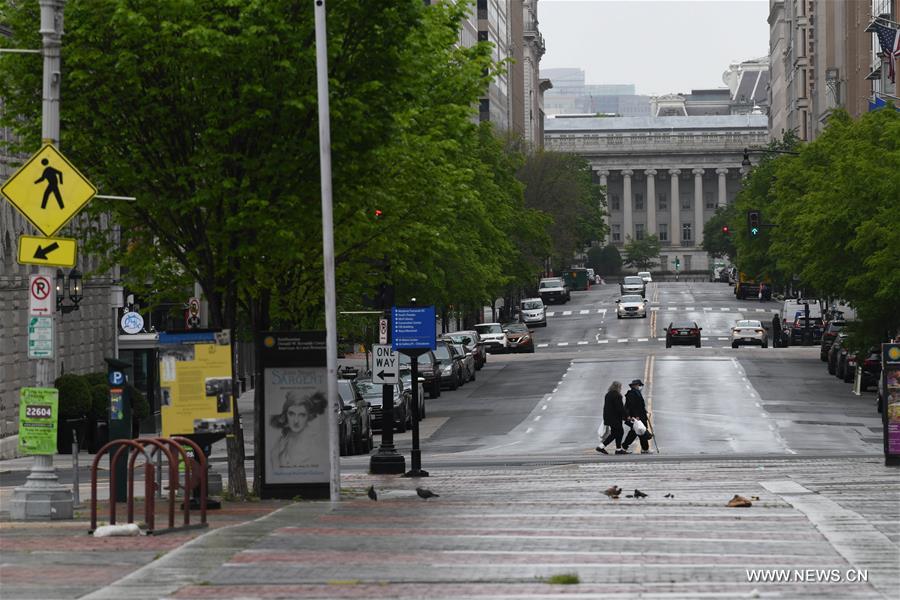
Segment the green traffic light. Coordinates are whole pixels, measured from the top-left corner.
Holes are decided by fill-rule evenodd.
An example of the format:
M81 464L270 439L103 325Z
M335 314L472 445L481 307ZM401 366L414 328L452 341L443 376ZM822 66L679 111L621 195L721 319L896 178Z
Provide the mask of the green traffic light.
M759 231L759 229L755 227L751 228L751 234L754 236L758 235Z

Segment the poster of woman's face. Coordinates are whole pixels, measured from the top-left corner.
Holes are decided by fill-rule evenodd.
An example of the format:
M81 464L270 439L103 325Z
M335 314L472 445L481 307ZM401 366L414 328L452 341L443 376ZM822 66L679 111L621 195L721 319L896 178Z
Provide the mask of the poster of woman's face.
M270 484L317 483L328 482L330 477L326 369L319 367L304 368L270 368L265 370L265 446L266 450L265 471L265 483Z

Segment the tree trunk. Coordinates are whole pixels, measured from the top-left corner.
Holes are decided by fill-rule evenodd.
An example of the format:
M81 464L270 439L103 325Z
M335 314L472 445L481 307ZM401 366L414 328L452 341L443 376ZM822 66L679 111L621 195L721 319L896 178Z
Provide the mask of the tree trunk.
M236 499L247 500L248 491L245 467L245 452L243 430L239 414L238 399L240 395L240 389L235 368L236 345L235 332L237 321L237 304L236 291L230 289L225 295L224 317L231 334L231 351L233 403L232 402L233 414L232 433L226 437L227 456L229 479L228 485L230 494Z
M254 390L254 467L253 490L255 495L260 496L263 477L263 452L261 447L264 413L261 395L263 378L263 374L260 358L257 353L254 367L255 371L254 376L256 383ZM262 331L267 331L270 327L269 313L270 295L268 291L262 291L258 298L249 300L251 327L255 353L258 348L258 341Z

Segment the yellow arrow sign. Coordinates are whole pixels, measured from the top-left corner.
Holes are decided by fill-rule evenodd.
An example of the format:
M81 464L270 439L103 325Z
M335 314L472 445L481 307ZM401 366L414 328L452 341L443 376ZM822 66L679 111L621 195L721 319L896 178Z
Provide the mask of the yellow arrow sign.
M21 235L19 238L18 259L19 264L29 264L49 266L72 267L76 264L77 248L77 240L68 238L50 238Z
M90 201L98 191L53 145L45 145L34 155L0 188L0 192L44 235L51 236L56 233Z

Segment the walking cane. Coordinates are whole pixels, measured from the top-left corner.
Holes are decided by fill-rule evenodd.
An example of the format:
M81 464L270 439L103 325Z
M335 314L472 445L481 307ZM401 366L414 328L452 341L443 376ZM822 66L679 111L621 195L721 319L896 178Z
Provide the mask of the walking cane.
M653 437L652 438L657 454L659 454L660 453L657 441L656 440L656 435L653 429L652 425L652 421L648 418L647 422L648 428Z

